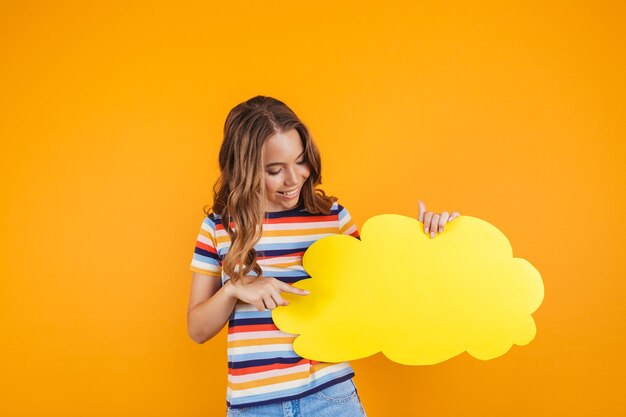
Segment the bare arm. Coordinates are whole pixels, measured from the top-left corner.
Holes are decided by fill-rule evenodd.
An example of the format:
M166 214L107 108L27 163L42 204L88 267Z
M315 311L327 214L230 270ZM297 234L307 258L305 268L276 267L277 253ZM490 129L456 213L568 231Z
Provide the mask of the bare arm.
M193 272L193 276L187 320L188 326L188 334L196 343L203 343L215 336L224 326L228 320L238 299L254 306L260 311L288 305L288 302L281 297L281 292L287 292L300 295L308 295L307 291L293 287L272 277L265 277L261 279L254 277L242 277L241 283L233 284L228 280L222 287L220 277L213 277Z
M221 278L209 276L193 272L192 283L187 318L188 333L192 340L198 343L203 343L215 336L225 325L237 301L236 297L227 290L230 285L230 280L223 286L221 286Z

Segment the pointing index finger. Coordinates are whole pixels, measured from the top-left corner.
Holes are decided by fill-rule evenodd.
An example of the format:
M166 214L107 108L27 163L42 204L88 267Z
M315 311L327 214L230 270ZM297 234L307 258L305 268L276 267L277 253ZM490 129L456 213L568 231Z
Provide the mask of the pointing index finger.
M298 288L288 284L284 283L281 283L283 284L279 286L279 290L285 292L291 293L299 295L306 295L310 294L310 292L306 290Z

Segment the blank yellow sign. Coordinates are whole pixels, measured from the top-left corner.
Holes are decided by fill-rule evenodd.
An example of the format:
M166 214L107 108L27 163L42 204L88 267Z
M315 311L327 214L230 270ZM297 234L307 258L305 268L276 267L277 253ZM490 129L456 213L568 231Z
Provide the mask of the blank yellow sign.
M322 238L311 245L304 255L303 264L311 278L298 282L295 286L311 291L310 295L302 297L284 293L291 305L272 310L274 322L283 331L299 335L294 342L294 352L305 358L328 362L337 362L365 357L381 351L392 361L409 365L425 365L439 363L466 351L478 359L487 360L503 355L514 345L526 345L535 337L536 329L531 315L541 304L544 292L540 274L527 260L513 257L511 245L505 235L488 222L469 216L461 216L446 225L444 232L433 239L423 232L423 225L417 219L395 214L383 214L368 219L361 229L361 240L345 235L335 235Z

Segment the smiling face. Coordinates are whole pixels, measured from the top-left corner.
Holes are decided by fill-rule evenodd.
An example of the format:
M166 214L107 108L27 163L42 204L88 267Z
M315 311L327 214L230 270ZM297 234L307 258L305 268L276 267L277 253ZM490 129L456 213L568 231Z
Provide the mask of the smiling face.
M310 169L304 157L304 150L300 136L294 128L284 133L276 133L267 140L264 146L264 155L266 206L264 211L271 212L288 210L294 208L298 205L302 187L310 174Z

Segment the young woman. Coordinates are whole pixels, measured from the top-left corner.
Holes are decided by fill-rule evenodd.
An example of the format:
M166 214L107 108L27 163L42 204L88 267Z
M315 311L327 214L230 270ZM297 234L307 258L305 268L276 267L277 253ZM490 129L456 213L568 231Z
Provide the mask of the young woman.
M193 273L188 313L188 333L195 342L202 343L212 338L228 323L228 362L227 415L256 416L365 416L353 379L354 373L349 363L323 363L299 357L292 349L293 335L280 331L272 322L271 309L289 304L280 296L283 291L306 297L306 292L290 285L308 277L302 266L302 255L313 242L324 236L342 233L359 238L358 231L347 209L317 187L321 184L321 164L319 152L306 127L286 104L272 97L256 96L234 107L227 116L219 158L221 174L214 187L214 202L203 220L190 267ZM433 215L420 203L420 221L432 230L431 238L459 213Z

